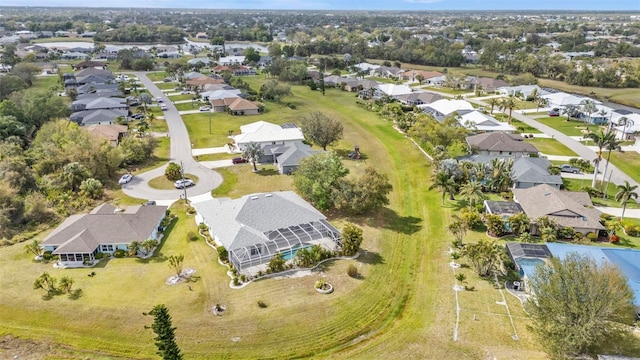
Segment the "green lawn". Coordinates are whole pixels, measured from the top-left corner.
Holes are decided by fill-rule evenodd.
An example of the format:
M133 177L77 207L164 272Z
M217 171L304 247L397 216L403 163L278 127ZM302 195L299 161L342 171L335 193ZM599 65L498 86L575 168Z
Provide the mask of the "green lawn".
M176 83L170 82L164 82L156 84L155 84L158 88L162 90L166 90L170 89L173 90L177 85Z
M520 133L525 134L538 134L542 132L536 128L522 122L514 118L513 117L511 122L513 127L514 126Z
M466 94L473 93L473 90L466 89L462 90L456 90L446 87L426 87L425 90L443 93L453 95L461 95Z
M148 184L151 188L163 190L171 190L175 189L174 182L169 180L163 175L150 180ZM198 177L192 174L187 173L184 174L185 178L190 179L197 183L199 179Z
M534 145L542 153L549 155L572 156L577 156L577 154L563 144L557 140L549 138L535 138L533 139L526 139L525 141L530 143Z
M163 71L159 71L157 72L149 73L148 72L147 77L153 81L161 81L165 78L169 76L169 74Z
M177 101L188 100L192 100L194 96L193 94L180 94L178 95L174 95L169 97L171 101Z
M461 269L473 291L459 293L460 315L457 342L452 339L456 321L454 278L447 252L451 238L444 229L450 215L460 210L456 202L447 201L442 207L438 191L428 191L431 166L414 145L382 119L358 106L353 95L329 89L324 96L303 86L292 86L293 95L284 100L296 104L298 111L267 104L271 111L258 119L282 122L294 121L310 110L319 110L344 121L344 137L336 147L342 154L358 143L368 160L345 162L353 174L362 172L365 165L372 165L389 176L394 189L390 196L390 204L377 214L347 218L328 212L329 220L339 228L348 220L364 229L363 255L356 260L329 262L311 276L279 280L271 279L256 282L241 290L230 290L225 270L216 263L216 254L201 241L188 242L185 233L195 230L195 220L178 209L180 220L171 228L159 256L145 261L130 259L111 260L97 268L95 277L86 277L87 270L60 270L31 261L21 245L0 248L0 273L13 275L2 279L3 290L0 294L0 334L39 339L92 350L106 356L110 354L145 360L154 356L153 334L146 328L153 320L141 314L160 302L171 311L179 345L188 359L237 358L295 358L308 357L340 359L381 358L436 358L440 359L477 358L546 359L526 326L530 324L518 300L508 295L506 299L520 341L512 340L513 329L505 307L495 303L503 299L490 281L478 278L467 268ZM229 184L221 196L238 196L245 192L285 189L290 177L274 174L267 166L258 174L251 173L247 164L221 172ZM47 270L54 276L71 275L83 294L77 301L61 295L45 301L31 286L35 277ZM185 266L196 268L199 279L193 283L168 286L164 282L171 273L165 258L177 254L185 255ZM336 287L332 295L320 295L313 290L313 284L321 275ZM255 121L258 117L220 118L220 131L226 136L229 125ZM208 116L197 114L185 119L194 128L207 128ZM363 275L360 280L346 276L346 267L355 264ZM209 310L215 304L224 304L228 309L222 317L213 316ZM257 305L258 299L268 304L266 310Z
M583 136L586 128L584 122L574 120L566 121L566 116L560 116L558 117L548 117L536 118L535 120L541 123L551 127L569 136ZM590 129L594 129L596 127L591 125Z
M615 195L617 192L616 184L605 182L603 190L606 194L606 198L591 198L592 202L597 206L618 207L622 207L619 203L615 201ZM584 187L590 187L592 183L592 179L577 179L563 178L564 187L568 190L573 191L579 191ZM635 201L629 201L626 208L632 209L636 209L640 207ZM602 189L602 184L599 179L596 184L596 189Z
M201 155L197 156L197 161L206 161L225 160L229 160L239 156L238 154L220 153L215 153L213 154L209 154Z
M610 160L612 164L613 164L630 177L637 182L640 182L640 155L636 152L629 151L625 152L619 152L615 151L611 152L611 156ZM606 157L606 154L603 156Z

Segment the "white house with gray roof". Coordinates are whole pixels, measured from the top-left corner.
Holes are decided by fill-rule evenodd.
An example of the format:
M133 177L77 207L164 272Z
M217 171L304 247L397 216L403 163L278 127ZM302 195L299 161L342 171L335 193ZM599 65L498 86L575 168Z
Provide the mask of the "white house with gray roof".
M227 249L229 260L240 273L251 276L266 270L268 262L277 254L281 253L286 261L293 260L298 249L319 245L329 250L339 250L342 245L340 232L329 223L324 215L292 191L250 194L237 199L218 198L194 204L198 214L195 220L207 226L216 243Z
M158 239L160 225L168 208L164 206L132 206L123 211L119 211L111 205L106 203L97 207L88 214L79 214L70 216L52 232L47 237L41 245L45 251L50 251L55 255L59 255L59 262L62 267L81 267L85 261L94 261L98 252L112 254L119 249L127 251L128 247L133 241L142 242L149 239Z

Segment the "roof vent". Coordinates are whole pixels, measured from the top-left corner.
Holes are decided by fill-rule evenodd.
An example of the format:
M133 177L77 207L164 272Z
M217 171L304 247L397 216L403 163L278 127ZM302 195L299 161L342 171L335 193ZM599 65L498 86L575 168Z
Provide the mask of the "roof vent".
M249 199L254 200L256 200L260 198L257 196L253 196Z
M272 197L272 194L270 193L265 195L266 198L271 197Z
M587 218L583 216L582 219L582 221L585 221L586 223L587 219Z
M551 193L550 192L546 192L542 195L547 196L551 195Z

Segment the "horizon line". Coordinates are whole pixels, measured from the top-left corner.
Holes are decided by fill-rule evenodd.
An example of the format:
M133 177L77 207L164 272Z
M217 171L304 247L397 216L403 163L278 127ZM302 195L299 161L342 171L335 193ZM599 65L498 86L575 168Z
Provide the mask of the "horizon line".
M276 8L263 8L259 9L249 8L231 8L209 7L154 7L136 6L122 7L94 6L69 6L65 5L55 6L27 5L0 5L0 9L5 8L52 8L81 9L91 8L96 9L137 9L178 10L222 10L245 11L307 11L311 12L326 11L346 12L351 11L367 11L404 12L408 11L413 12L447 12L445 11L460 12L470 11L479 12L541 12L548 11L574 13L581 13L597 11L602 12L637 12L640 16L640 9L587 9L583 10L567 9L473 9L396 9L351 9L298 9Z

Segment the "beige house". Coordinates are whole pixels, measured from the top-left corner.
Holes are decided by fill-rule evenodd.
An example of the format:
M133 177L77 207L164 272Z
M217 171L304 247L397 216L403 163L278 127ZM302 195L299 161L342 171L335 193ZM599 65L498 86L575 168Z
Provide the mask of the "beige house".
M516 157L533 155L538 153L538 149L533 145L524 141L524 139L520 135L502 132L490 132L466 137L466 141L470 150L474 153L481 155L506 155Z
M604 229L600 221L601 212L593 207L589 194L585 192L573 192L560 190L547 184L542 184L534 187L523 189L512 189L514 196L514 201L518 203L525 213L532 221L545 216L553 220L561 227L570 227L584 235L590 232L598 234L598 231ZM532 225L531 232L532 236L538 234L538 230L536 226Z

